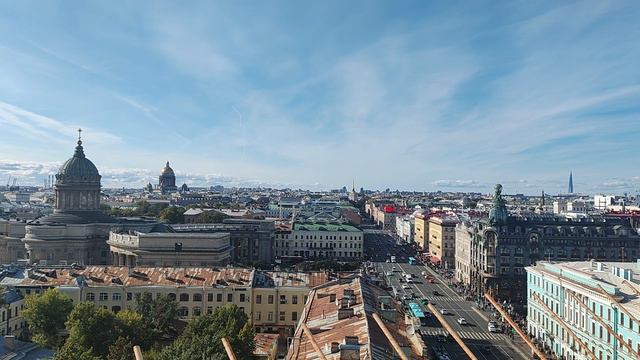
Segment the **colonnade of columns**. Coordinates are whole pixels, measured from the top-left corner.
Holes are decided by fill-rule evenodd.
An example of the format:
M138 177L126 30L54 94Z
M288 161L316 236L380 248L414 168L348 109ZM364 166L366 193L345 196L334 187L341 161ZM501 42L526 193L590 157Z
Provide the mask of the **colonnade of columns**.
M126 266L135 267L136 265L136 256L132 255L128 255L115 252L111 252L111 263L112 265L121 266Z

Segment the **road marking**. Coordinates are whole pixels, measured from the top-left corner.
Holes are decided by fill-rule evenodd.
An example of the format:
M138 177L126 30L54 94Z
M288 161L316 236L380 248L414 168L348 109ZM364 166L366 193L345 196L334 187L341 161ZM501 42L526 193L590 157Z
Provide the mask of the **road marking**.
M488 322L491 320L485 315L485 314L475 307L473 307L472 310L474 311L485 320Z

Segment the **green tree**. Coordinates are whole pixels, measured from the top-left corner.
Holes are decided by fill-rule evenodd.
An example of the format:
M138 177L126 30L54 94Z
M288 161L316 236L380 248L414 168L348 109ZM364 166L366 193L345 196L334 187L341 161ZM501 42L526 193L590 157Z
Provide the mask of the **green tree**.
M160 211L159 217L163 220L171 224L184 223L184 212L186 211L184 207L174 206L169 206Z
M94 355L92 349L87 349L82 347L79 343L71 341L66 341L62 347L55 352L54 360L102 360L99 356Z
M207 211L201 214L194 219L194 223L220 223L225 219L229 217L223 213L213 210L209 211Z
M130 339L126 337L121 336L109 347L109 351L107 356L107 360L135 360L133 349L134 343Z
M142 322L144 327L153 333L150 337L155 338L163 336L166 337L172 337L175 332L174 325L178 319L177 302L166 295L161 295L153 299L152 294L148 292L136 295L136 305L135 309L142 317Z
M57 289L50 289L39 295L30 295L25 298L25 307L23 311L23 316L26 320L30 330L33 335L32 340L36 343L44 347L51 348L57 348L61 346L63 342L60 332L65 328L65 321L73 308L73 304L72 300Z
M116 341L120 329L118 321L114 313L108 310L97 306L93 303L87 302L83 302L76 305L69 315L66 324L69 335L64 347L67 347L90 350L92 354L101 358L106 357L110 346Z
M214 313L198 317L191 320L181 335L169 346L164 349L158 360L180 360L203 359L223 360L227 358L221 339L226 336L229 340L236 355L240 359L253 359L254 343L254 332L246 314L234 304L228 304L216 309Z

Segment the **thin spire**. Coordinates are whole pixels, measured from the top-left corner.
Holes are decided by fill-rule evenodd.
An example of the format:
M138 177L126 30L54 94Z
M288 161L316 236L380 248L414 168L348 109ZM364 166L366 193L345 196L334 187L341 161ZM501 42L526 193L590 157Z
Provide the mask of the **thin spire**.
M568 192L569 194L573 194L574 190L573 183L572 172L570 172L569 182L568 187Z
M76 131L78 131L78 138L77 145L75 149L74 157L79 157L84 158L85 156L82 145L81 136L82 129L80 128Z

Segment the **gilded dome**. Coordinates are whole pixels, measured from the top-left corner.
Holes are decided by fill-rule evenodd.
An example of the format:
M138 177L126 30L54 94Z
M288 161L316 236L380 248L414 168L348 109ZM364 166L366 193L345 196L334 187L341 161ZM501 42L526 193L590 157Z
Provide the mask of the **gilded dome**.
M162 169L161 174L163 176L175 176L174 170L170 167L169 161L167 161L165 167Z
M56 177L58 183L100 183L100 176L97 168L90 160L86 158L83 149L81 140L79 140L75 149L74 155L63 164Z

